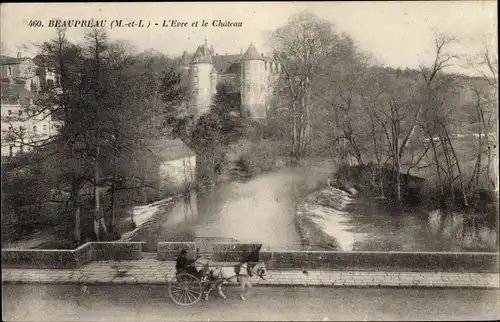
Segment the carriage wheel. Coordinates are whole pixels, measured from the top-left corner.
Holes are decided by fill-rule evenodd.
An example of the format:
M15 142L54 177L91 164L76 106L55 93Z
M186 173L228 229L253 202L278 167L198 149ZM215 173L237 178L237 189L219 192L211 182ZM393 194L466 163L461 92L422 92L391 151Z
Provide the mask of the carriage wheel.
M187 273L180 273L172 279L169 285L169 294L171 298L177 305L184 306L188 306L192 305L196 303L201 299L203 292L203 288L201 283L199 279L192 275Z

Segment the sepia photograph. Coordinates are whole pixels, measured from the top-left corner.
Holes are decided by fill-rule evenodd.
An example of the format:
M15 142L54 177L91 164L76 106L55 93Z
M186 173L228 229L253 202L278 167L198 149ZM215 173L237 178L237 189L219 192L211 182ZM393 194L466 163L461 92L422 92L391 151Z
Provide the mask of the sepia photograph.
M498 1L480 1L169 2L1 3L0 8L2 321L495 321L500 320L498 107Z

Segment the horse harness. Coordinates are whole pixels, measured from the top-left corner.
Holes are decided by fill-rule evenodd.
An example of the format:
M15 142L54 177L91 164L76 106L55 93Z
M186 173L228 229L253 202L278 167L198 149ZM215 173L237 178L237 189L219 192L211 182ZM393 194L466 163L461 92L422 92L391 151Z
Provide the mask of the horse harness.
M249 263L246 263L246 268L247 274L240 274L241 270L241 269L244 264L238 264L234 266L234 269L237 277L237 281L240 282L240 276L248 276L252 277L253 275L252 267L251 267Z
M252 270L253 266L252 268L249 263L242 263L233 266L237 279L238 284L240 281L240 276L248 276L252 277L254 274ZM215 269L211 270L207 273L211 279L214 279L221 278L222 271L219 267ZM246 264L246 274L240 274L242 271L242 267ZM215 276L214 273L215 273L218 271L219 276Z

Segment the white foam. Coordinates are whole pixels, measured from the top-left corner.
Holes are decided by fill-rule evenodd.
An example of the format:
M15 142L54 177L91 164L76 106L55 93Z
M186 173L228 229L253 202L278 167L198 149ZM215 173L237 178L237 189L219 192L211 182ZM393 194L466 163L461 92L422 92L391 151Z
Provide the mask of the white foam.
M323 232L336 239L339 246L343 251L349 251L353 250L355 242L358 241L363 240L366 234L354 233L348 230L350 228L347 222L350 216L350 214L342 210L355 200L343 191L334 188L330 188L319 192L339 199L339 210L332 207L326 207L318 205L313 202L314 198L309 202L304 203L304 208L310 216L307 216L320 227L322 228Z

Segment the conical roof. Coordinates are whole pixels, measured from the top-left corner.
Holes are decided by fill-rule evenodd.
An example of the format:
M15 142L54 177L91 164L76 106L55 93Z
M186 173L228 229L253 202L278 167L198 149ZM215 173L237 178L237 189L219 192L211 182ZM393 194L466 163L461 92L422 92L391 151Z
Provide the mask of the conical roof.
M209 49L202 45L200 46L199 46L193 57L192 61L190 62L193 64L205 63L212 64L212 61L210 51Z
M242 60L261 60L262 58L260 54L253 43L251 43L247 50L245 54L243 55Z

